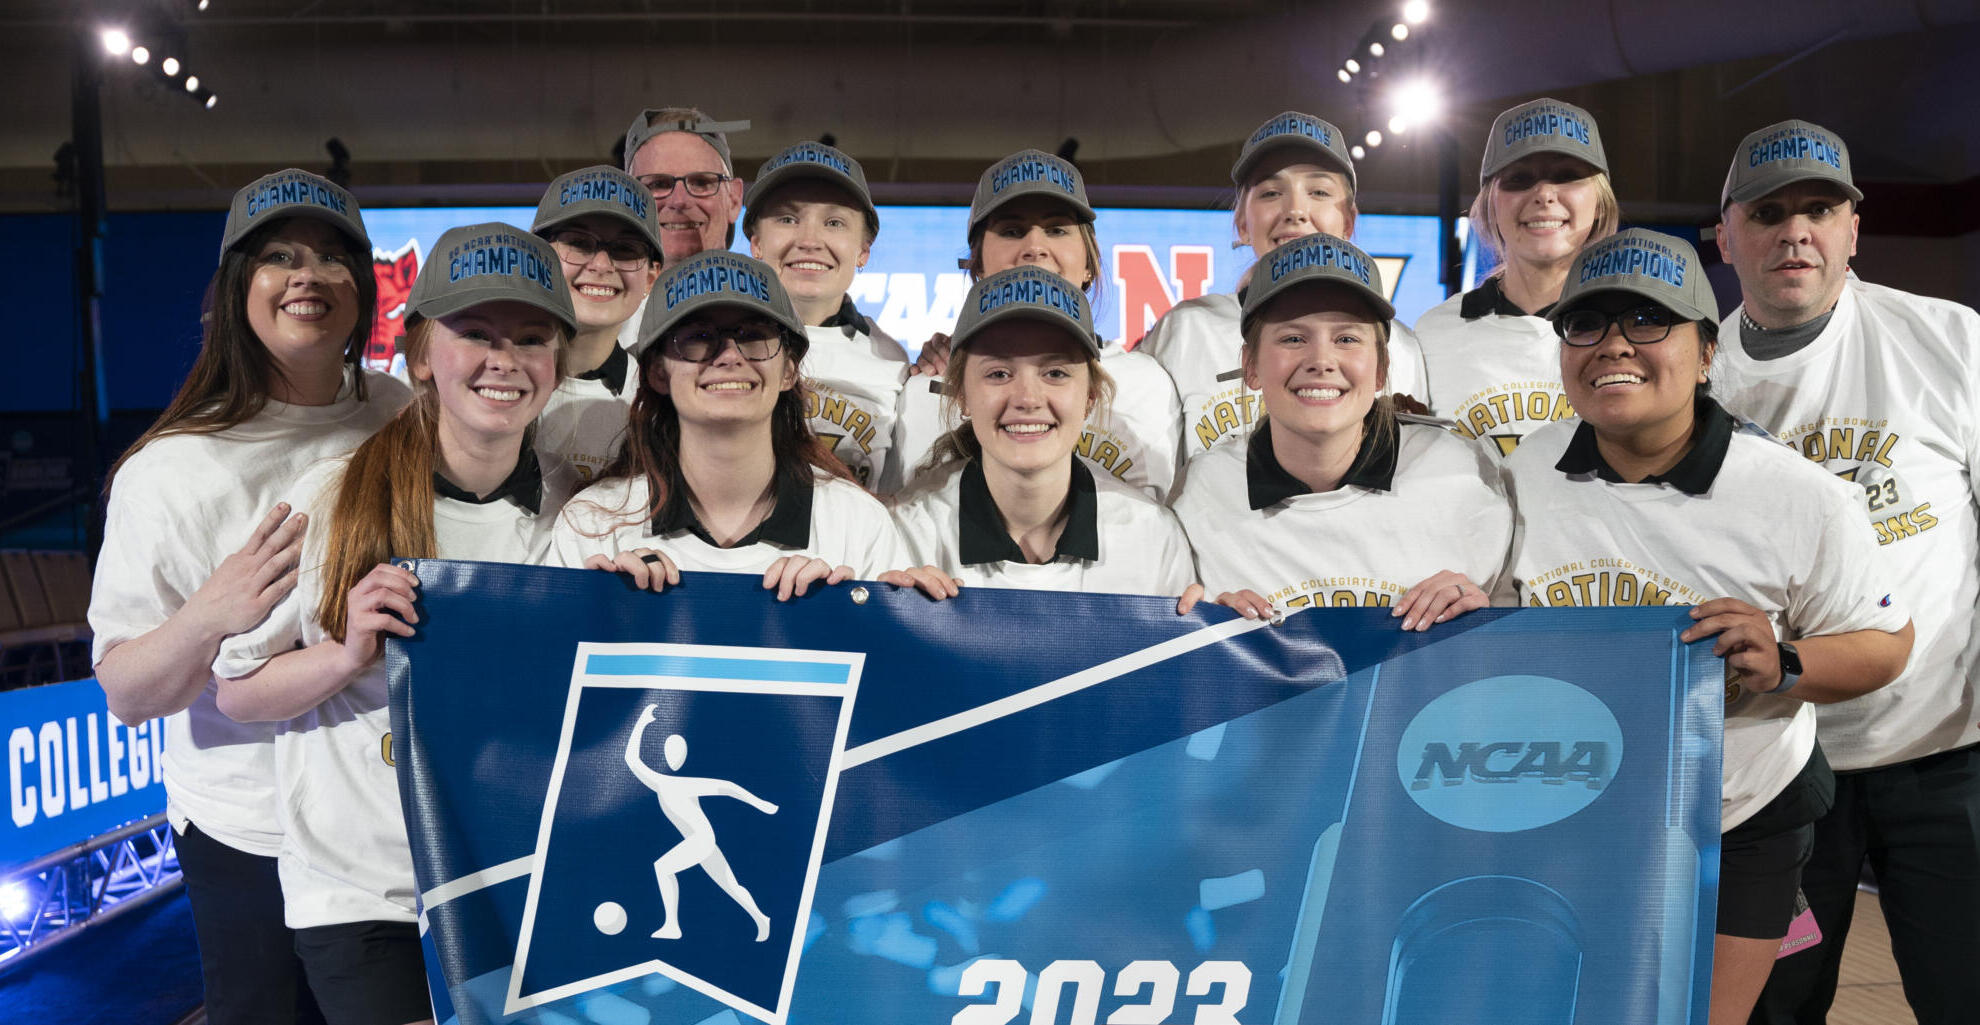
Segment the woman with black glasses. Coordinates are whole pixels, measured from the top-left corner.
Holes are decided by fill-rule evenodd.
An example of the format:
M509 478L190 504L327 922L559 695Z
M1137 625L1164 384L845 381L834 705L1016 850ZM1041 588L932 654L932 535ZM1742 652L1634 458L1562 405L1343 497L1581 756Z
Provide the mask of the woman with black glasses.
M1518 502L1512 568L1523 604L1532 606L1691 605L1683 642L1710 640L1726 663L1719 883L1710 1016L1712 1025L1744 1023L1767 977L1793 915L1800 874L1812 847L1814 822L1833 802L1834 780L1816 742L1815 704L1846 700L1887 684L1906 664L1913 632L1907 612L1891 597L1856 490L1725 411L1704 388L1716 346L1715 302L1692 246L1673 237L1634 228L1586 249L1574 260L1552 322L1559 333L1558 366L1565 393L1580 415L1529 434L1505 465Z
M696 254L661 275L641 327L644 348L626 450L599 482L570 501L558 523L552 545L551 564L626 572L638 586L654 590L678 583L680 570L755 573L783 600L821 581L832 585L855 575L866 579L907 564L908 553L883 505L860 488L808 428L798 378L809 340L776 274L764 263L726 250Z
M619 332L638 314L661 267L661 246L652 198L638 181L613 167L596 166L569 173L553 181L540 200L531 231L548 242L559 258L562 275L569 285L577 320L577 333L566 351L566 376L553 393L536 426L535 449L541 459L569 463L583 481L595 478L616 456L622 445L634 389L630 354L618 343Z

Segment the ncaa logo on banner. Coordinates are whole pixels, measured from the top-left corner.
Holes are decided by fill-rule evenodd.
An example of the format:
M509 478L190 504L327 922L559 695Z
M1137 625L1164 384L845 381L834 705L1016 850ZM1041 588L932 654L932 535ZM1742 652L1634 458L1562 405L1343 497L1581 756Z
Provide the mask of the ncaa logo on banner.
M1405 791L1425 812L1450 825L1486 832L1515 832L1538 828L1568 818L1593 803L1612 781L1624 755L1621 727L1605 703L1578 686L1547 677L1510 675L1478 680L1453 689L1427 704L1404 731L1396 756L1397 772Z
M602 644L580 643L535 850L535 859L504 1010L507 1015L655 972L771 1025L784 1022L803 947L863 654L676 644Z

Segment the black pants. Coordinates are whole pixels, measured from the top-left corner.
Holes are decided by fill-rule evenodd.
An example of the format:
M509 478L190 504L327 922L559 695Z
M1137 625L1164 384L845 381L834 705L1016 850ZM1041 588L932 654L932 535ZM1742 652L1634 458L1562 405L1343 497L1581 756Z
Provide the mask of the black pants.
M1824 936L1821 943L1778 961L1750 1021L1758 1025L1821 1025L1833 1001L1840 963L1863 864L1867 860L1875 876L1905 994L1921 1025L1980 1022L1980 745L1891 766L1855 772L1838 772L1835 808L1816 823L1815 851L1803 874L1802 886Z
M189 821L185 832L173 838L190 903L201 960L207 1019L213 1025L322 1025L323 1021L307 984L303 966L294 951L294 935L284 924L282 898L275 859L241 852L208 836Z

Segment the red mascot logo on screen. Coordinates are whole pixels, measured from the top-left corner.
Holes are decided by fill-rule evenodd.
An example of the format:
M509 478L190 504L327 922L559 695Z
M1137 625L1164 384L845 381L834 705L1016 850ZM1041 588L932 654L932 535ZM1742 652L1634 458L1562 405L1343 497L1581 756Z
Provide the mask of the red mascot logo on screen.
M409 239L395 252L374 249L374 267L378 289L374 323L364 359L366 365L382 371L390 369L397 351L397 340L403 332L403 319L420 264L417 239Z

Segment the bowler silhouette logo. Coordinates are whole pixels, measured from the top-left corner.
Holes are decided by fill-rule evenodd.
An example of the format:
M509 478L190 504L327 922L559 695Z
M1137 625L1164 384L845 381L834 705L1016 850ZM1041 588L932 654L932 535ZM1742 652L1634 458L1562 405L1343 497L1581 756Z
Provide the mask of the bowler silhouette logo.
M556 757L540 822L536 852L504 1008L505 1015L652 974L662 975L762 1021L783 1025L811 917L810 910L863 654L683 644L579 644Z
M730 781L665 774L651 769L641 758L640 743L647 727L655 720L658 705L647 705L631 734L626 750L626 762L633 775L657 794L661 810L669 822L682 833L683 840L653 863L666 914L665 925L651 934L654 939L682 939L683 933L678 921L679 872L698 866L757 923L756 942L768 939L771 921L761 911L747 888L740 884L715 839L713 828L701 807L703 797L732 797L766 814L775 815L779 808ZM686 761L687 745L685 738L676 733L667 737L663 748L668 769L677 773Z

